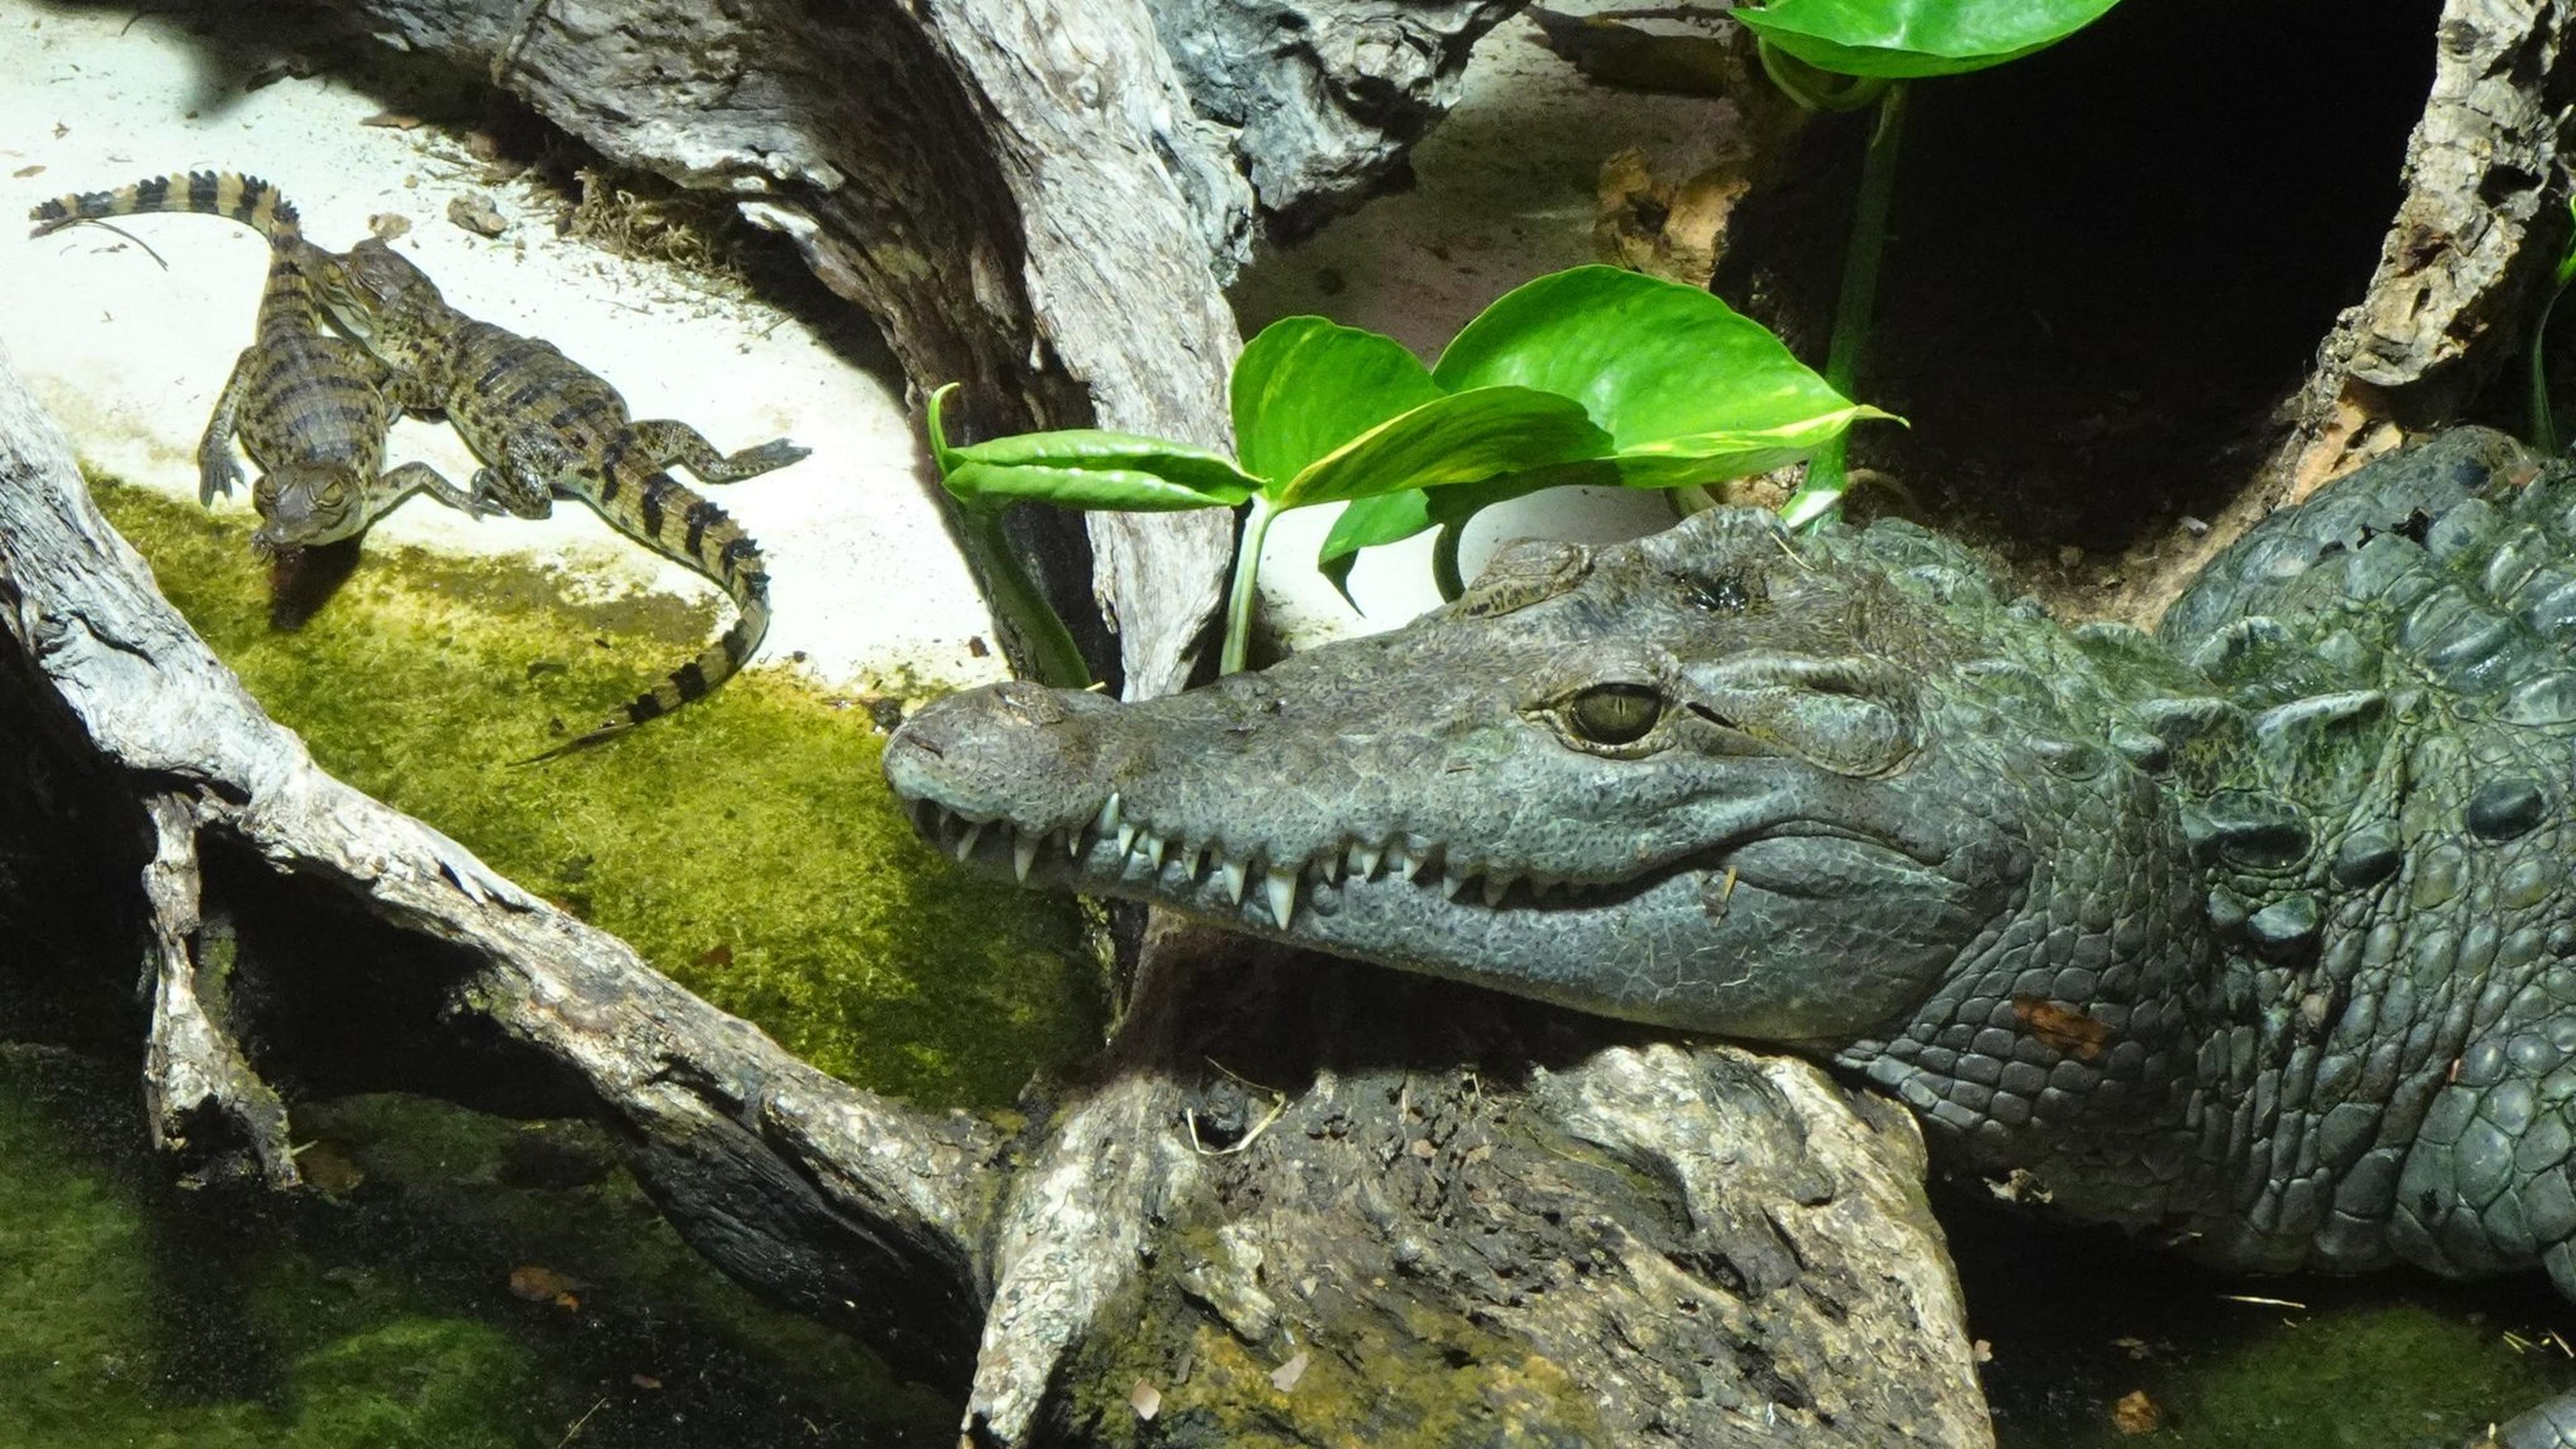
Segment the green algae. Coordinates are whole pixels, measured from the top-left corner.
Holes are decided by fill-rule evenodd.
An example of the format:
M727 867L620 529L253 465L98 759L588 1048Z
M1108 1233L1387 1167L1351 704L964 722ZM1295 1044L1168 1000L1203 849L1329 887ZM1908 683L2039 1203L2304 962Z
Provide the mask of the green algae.
M598 1130L572 1123L512 1124L428 1101L375 1097L332 1102L298 1112L306 1154L345 1153L331 1193L188 1192L151 1155L125 1070L63 1049L0 1044L0 1443L15 1449L554 1449L585 1443L675 1449L722 1443L873 1449L950 1443L955 1411L933 1392L896 1381L872 1355L815 1325L767 1308L693 1255L652 1211ZM571 1286L569 1301L512 1290L533 1269Z
M2549 1337L2554 1330L2576 1345L2576 1315L2538 1272L2475 1283L2442 1283L2402 1268L2358 1278L2256 1278L2212 1272L2097 1232L2072 1230L1960 1200L1945 1215L1975 1334L1991 1339L1993 1358L1983 1372L2001 1449L2454 1449L2480 1430L2576 1384L2576 1362ZM2151 1432L2123 1432L2114 1407L2133 1392L2155 1407Z
M870 716L773 670L752 670L686 710L603 745L533 766L513 765L590 726L704 641L712 614L662 597L582 603L558 576L527 565L467 562L409 550L372 550L298 630L273 625L269 570L252 556L242 514L212 515L146 489L92 479L103 512L152 564L161 587L274 718L298 731L326 769L451 834L504 874L636 945L656 966L713 1003L759 1024L792 1053L850 1082L928 1102L992 1107L1009 1102L1036 1070L1085 1055L1098 1041L1104 1013L1100 968L1073 903L972 876L921 844L882 782Z

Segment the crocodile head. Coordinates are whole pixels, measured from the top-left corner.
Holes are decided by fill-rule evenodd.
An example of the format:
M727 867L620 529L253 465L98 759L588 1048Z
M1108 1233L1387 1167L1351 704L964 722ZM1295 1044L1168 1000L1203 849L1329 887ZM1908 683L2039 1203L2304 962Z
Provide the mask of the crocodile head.
M1881 528L1794 540L1764 513L1710 511L1659 537L1602 549L1533 541L1506 548L1464 597L1396 632L1328 645L1194 692L1134 705L1012 682L948 698L924 709L889 741L884 768L925 834L960 858L1016 870L1023 880L1161 903L1270 937L1632 1019L1819 1048L1848 1043L1906 1020L2018 909L2050 851L2110 847L2061 839L2131 830L2142 800L2094 748L2059 739L2070 694L2047 681L2082 658L2042 616L2003 605L1964 555L1919 530Z
M336 255L313 247L301 261L317 295L338 323L360 341L375 347L386 335L417 326L445 308L442 294L428 275L380 238L369 237Z
M288 556L304 548L336 542L356 535L366 524L363 475L352 466L326 462L293 462L264 473L254 486L254 506L262 522L250 539L255 552L264 557Z

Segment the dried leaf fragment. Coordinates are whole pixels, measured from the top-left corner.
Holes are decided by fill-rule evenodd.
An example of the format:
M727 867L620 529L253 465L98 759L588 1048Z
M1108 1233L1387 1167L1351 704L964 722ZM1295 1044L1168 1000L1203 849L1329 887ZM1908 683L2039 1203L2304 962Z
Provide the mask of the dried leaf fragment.
M498 211L489 197L479 193L468 193L452 198L447 207L447 219L453 224L484 237L497 237L507 229L508 222Z
M1311 1354L1305 1350L1300 1350L1268 1375L1274 1388L1283 1393L1291 1392L1302 1377L1311 1360Z
M2121 1434L2134 1436L2152 1433L2162 1426L2164 1411L2142 1390L2134 1390L2117 1401L2112 1408L2113 1423Z
M509 1279L509 1288L513 1295L530 1302L551 1302L568 1310L577 1309L580 1303L573 1290L579 1285L568 1276L538 1265L523 1265L512 1270Z
M1158 1414L1162 1396L1160 1392L1149 1380L1139 1378L1131 1390L1129 1401L1139 1420L1150 1422Z
M423 125L421 117L393 111L381 111L363 118L359 124L366 127L386 128L409 131Z

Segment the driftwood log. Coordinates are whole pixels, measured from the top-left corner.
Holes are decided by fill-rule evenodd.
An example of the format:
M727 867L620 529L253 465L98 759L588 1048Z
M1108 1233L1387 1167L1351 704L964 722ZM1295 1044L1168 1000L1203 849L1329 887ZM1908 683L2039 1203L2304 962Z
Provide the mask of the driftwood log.
M1045 1089L1021 1130L903 1106L823 1076L657 975L626 946L498 879L455 842L330 778L209 653L87 501L64 439L0 362L0 861L119 882L149 974L146 1090L156 1137L197 1172L295 1181L276 1069L330 1088L388 1087L602 1117L671 1221L726 1271L958 1392L966 1442L1489 1442L1777 1444L1982 1444L1990 1438L1910 1119L1798 1062L1693 1044L1156 923L1120 1035L1079 1078ZM1453 94L1467 47L1514 4L1421 0L1249 7L1208 0L587 6L559 0L349 0L372 34L478 68L611 158L738 198L748 216L791 237L820 278L877 317L915 386L966 381L975 428L1101 424L1223 442L1223 377L1238 342L1219 287L1254 230L1302 227L1378 185ZM2326 350L2310 410L2357 398L2412 428L2440 420L2511 347L2553 236L2539 200L2556 168L2558 12L2497 0L2451 0L2438 76L2381 276ZM1229 538L1221 516L1092 521L1088 547L1032 536L1059 597L1096 591L1131 695L1175 688L1191 673ZM405 1050L368 1052L296 1023L320 999L338 1021L403 1021ZM284 921L334 934L332 952L262 951Z

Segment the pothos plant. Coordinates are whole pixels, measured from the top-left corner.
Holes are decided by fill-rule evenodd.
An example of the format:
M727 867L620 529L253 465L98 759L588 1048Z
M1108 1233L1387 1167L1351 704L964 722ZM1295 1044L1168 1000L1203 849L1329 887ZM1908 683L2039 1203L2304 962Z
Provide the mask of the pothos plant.
M999 571L996 605L1024 615L1045 607L994 541L1002 509L1025 499L1087 509L1166 510L1249 504L1232 582L1221 668L1243 668L1261 548L1272 519L1291 508L1346 502L1318 562L1341 585L1358 550L1442 526L1443 594L1456 596L1456 528L1481 507L1542 488L1574 482L1663 489L1756 473L1808 456L1860 419L1889 415L1856 403L1797 361L1773 334L1704 291L1608 267L1586 266L1538 278L1497 300L1463 329L1428 367L1395 339L1310 316L1288 317L1264 329L1242 349L1229 383L1237 456L1166 439L1089 429L1019 434L957 448L945 438L941 406L954 383L932 394L926 422L940 476ZM1081 684L1069 641L1037 652L1047 683ZM1063 640L1052 614L1020 619L1034 638Z
M1873 317L1881 259L1886 243L1907 82L1986 69L2051 46L2105 15L2118 0L1774 0L1760 8L1734 10L1734 17L1755 32L1765 73L1791 98L1808 109L1849 110L1875 106L1823 376L1829 387L1851 392ZM1782 511L1794 525L1826 516L1836 509L1845 486L1842 439L1836 438L1820 448L1801 486Z

